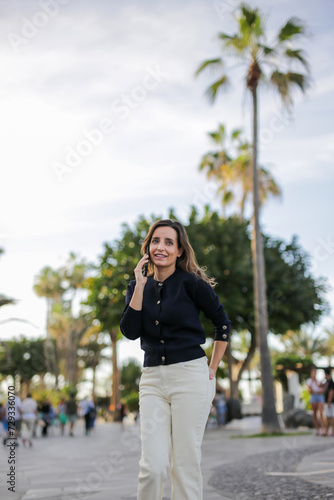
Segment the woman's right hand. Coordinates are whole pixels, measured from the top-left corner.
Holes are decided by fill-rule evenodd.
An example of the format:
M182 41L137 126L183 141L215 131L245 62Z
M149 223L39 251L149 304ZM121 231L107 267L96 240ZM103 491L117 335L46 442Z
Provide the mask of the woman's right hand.
M134 270L135 277L136 281L136 285L138 285L145 286L145 285L147 281L147 276L143 276L143 266L149 261L149 257L146 253L139 262Z

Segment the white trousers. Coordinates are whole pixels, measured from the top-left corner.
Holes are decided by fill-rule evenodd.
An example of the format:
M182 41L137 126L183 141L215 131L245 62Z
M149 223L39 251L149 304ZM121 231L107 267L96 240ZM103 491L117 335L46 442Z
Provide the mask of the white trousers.
M171 473L172 491L171 500L203 500L202 478L200 465L201 459L201 446L206 424L216 387L215 379L209 380L209 372L206 356L198 359L182 363L143 368L139 388L139 392L142 452L140 462L140 471L138 479L138 500L162 500L165 482L170 468Z

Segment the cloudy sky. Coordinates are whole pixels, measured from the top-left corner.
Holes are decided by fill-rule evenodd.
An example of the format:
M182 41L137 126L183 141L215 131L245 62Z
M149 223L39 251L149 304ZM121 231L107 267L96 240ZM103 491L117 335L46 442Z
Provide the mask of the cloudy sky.
M232 12L238 3L234 0L161 1L65 0L0 0L0 53L1 143L0 246L6 251L0 260L0 292L19 300L18 304L1 309L0 322L11 317L24 318L36 326L14 322L0 325L0 338L5 339L22 334L32 336L45 335L45 303L32 292L34 276L46 265L57 266L63 263L71 250L92 261L101 251L103 241L111 241L119 235L121 223L134 221L139 214L165 214L173 206L182 220L191 204L220 206L198 165L201 157L211 147L206 133L215 129L220 121L230 129L241 126L248 134L250 129L249 101L243 86L242 73L230 61L227 65L231 78L231 88L211 107L204 96L204 90L213 78L209 75L194 79L194 72L201 61L221 54L216 35L219 31L234 32ZM301 45L308 55L312 71L312 85L306 96L296 94L292 117L283 112L278 97L265 87L261 89L260 108L261 163L269 167L283 190L283 200L269 202L263 211L262 224L267 233L288 240L296 233L302 245L312 256L314 275L325 275L334 288L333 162L334 138L333 114L334 100L333 28L334 4L329 0L259 0L250 4L261 8L266 15L269 43L289 17L298 16L304 20L311 36ZM332 291L327 297L334 307L334 295Z

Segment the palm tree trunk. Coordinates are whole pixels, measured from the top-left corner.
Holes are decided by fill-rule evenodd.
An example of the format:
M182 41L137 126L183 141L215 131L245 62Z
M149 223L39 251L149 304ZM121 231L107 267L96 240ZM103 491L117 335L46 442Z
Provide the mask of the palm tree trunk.
M265 270L263 243L260 227L259 218L259 211L260 207L257 159L257 132L258 128L257 101L257 82L251 87L253 106L253 156L252 161L253 183L253 223L252 246L253 268L254 290L255 328L257 337L257 341L260 349L260 359L262 386L262 432L280 431L280 426L276 412L275 403L273 381L270 356L267 340L268 328L268 319L266 289Z
M251 341L249 349L247 355L240 368L238 375L238 385L241 380L243 374L245 370L250 369L249 367L255 353L256 349L256 336L253 331L252 333L251 331Z

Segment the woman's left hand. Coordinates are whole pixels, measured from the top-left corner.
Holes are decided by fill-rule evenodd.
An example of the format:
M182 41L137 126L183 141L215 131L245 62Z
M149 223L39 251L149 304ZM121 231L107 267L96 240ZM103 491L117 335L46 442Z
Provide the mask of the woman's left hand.
M210 380L214 379L216 374L215 370L209 367L209 378Z

